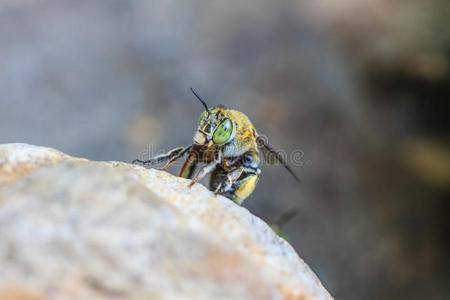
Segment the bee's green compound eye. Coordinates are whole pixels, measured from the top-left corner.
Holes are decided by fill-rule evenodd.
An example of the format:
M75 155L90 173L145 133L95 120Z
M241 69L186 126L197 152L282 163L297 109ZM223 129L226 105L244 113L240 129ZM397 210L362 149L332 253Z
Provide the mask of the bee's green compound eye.
M232 123L230 119L225 119L218 127L215 131L213 135L213 140L215 144L223 144L227 142L230 138L232 134L233 128L233 127Z
M205 120L207 115L207 111L205 109L201 115L198 121L198 125L199 125Z

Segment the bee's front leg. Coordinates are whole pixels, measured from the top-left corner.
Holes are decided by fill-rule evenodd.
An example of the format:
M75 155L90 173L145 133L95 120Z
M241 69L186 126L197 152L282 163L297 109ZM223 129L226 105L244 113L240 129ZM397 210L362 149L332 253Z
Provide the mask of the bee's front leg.
M167 164L161 169L165 170L177 160L180 158L188 151L193 147L191 146L187 146L189 147L179 147L172 150L165 154L159 155L145 161L137 159L133 160L132 164L141 163L139 164L146 165L155 165L162 162L169 160Z
M222 153L220 152L218 152L216 159L207 165L200 169L191 182L188 186L189 187L191 187L197 182L203 178L208 174L216 169L217 165L221 163L222 161Z
M188 187L191 187L197 182L203 178L208 174L216 169L217 165L217 163L218 162L214 161L212 162L199 170L199 171L192 180Z

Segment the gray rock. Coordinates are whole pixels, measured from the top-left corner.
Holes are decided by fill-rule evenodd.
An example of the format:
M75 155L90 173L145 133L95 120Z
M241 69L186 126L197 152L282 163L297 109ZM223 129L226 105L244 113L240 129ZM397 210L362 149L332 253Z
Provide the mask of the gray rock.
M69 156L52 149L21 144L0 145L0 279L0 299L332 299L317 278L287 242L277 236L264 222L233 202L220 196L216 197L199 183L189 190L187 180L159 171L117 162L94 162Z

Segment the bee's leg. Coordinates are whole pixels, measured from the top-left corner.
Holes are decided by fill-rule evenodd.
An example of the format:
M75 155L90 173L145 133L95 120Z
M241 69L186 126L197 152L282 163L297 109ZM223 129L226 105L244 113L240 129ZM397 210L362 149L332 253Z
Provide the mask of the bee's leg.
M154 157L149 160L144 161L137 159L133 160L132 164L141 163L139 164L146 165L154 165L160 163L164 161L170 160L170 161L174 160L174 161L178 159L186 153L193 146L190 146L186 147L179 147L172 150L165 154L159 155Z
M199 170L199 171L194 177L188 187L191 187L197 182L203 178L208 174L216 169L217 165L222 163L222 153L223 152L219 151L216 156L214 160L210 163Z
M181 177L190 179L192 176L197 166L197 161L198 161L196 152L192 152L188 157L185 162L183 166L180 171L178 176Z
M177 155L183 150L186 148L182 147L179 147L167 152L169 153L159 155L152 158L148 160L144 161L137 159L133 160L132 164L141 163L139 164L148 165L154 165L159 163L170 159Z
M233 181L231 181L227 176L226 179L221 182L220 182L218 186L214 192L214 194L215 196L220 195L224 195L226 192L231 190L232 188Z
M197 182L203 178L208 174L216 169L217 165L217 161L214 161L212 162L199 170L199 171L192 180L188 187L191 187Z
M216 193L220 193L222 187L227 180L228 178L226 172L224 172L223 168L224 167L219 165L212 173L210 177L209 185L208 189L216 194Z
M215 196L221 193L222 187L223 185L227 183L228 179L227 177L225 180L221 181L215 190L214 193Z
M164 167L157 169L160 170L166 170L174 163L179 159L188 151L193 147L191 146L185 147L182 151L177 154L174 154L172 158L168 161Z
M214 195L221 194L231 190L232 188L233 183L237 181L240 177L241 176L243 171L244 171L244 167L241 167L237 169L228 173L226 177L224 177L224 180L222 180L216 189Z

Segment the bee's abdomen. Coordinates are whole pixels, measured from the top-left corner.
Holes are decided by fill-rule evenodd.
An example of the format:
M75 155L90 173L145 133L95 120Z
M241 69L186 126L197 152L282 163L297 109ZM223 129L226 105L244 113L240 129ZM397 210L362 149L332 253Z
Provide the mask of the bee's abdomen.
M242 174L239 178L233 185L232 200L239 204L241 204L254 190L259 179L260 170L251 168L245 168Z
M245 154L233 165L226 170L223 166L218 166L211 176L210 186L210 190L215 192L228 198L239 204L241 204L254 190L258 181L261 171L258 167L259 158L255 152L250 152Z

